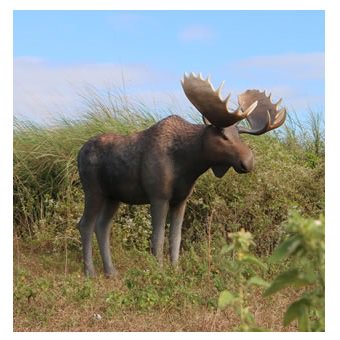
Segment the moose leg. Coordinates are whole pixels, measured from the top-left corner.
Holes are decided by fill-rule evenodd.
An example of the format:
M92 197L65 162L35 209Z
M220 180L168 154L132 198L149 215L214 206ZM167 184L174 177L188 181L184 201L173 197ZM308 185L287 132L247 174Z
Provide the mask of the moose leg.
M83 215L78 225L79 230L81 235L82 248L83 252L84 268L85 276L93 277L95 274L92 255L92 236L95 228L96 220L101 208L102 199L100 197L92 196L85 197L85 206Z
M96 223L96 228L95 230L101 256L103 261L104 271L105 275L109 277L115 275L116 271L112 263L110 247L110 241L111 221L112 217L117 210L120 202L105 201L103 205Z
M169 202L166 200L155 200L151 202L151 207L152 229L151 246L152 254L157 258L158 262L162 265L163 259L163 249L164 241L165 227L166 219L169 207Z
M181 232L185 209L186 205L186 201L183 201L170 208L170 236L169 234L170 242L170 257L172 265L176 265L179 257L179 253L181 240Z
M114 202L106 200L103 205L99 216L96 222L96 226L95 231L103 263L104 268L104 272L107 277L111 277L116 275L116 271L112 263L110 248L110 239L111 221L114 214L117 210L119 206L119 202Z

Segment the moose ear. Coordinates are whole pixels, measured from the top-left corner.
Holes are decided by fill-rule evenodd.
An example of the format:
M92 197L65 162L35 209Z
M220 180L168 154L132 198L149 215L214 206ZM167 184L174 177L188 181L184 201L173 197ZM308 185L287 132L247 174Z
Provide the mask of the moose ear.
M215 176L219 178L223 177L228 170L229 170L230 166L228 165L215 165L217 166L212 166L212 170Z

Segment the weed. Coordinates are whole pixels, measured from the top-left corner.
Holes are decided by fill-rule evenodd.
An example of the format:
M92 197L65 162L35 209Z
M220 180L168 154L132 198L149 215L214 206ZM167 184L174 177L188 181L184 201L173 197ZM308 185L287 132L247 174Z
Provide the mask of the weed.
M228 269L237 284L237 289L234 291L224 289L220 294L218 301L218 306L221 310L228 306L232 306L232 307L240 318L239 331L256 331L263 330L256 326L254 315L250 310L248 301L251 293L251 286L268 286L267 282L257 275L256 270L262 269L266 269L266 265L256 257L251 254L250 247L255 245L251 233L247 232L242 229L241 231L229 234L231 240L231 244L227 245L222 248L222 254L228 254L232 253L232 259L228 264Z
M284 316L284 326L289 325L293 320L298 320L298 327L300 331L325 331L325 247L324 243L325 233L324 216L317 220L303 218L298 213L293 212L285 226L288 238L278 246L271 258L272 262L278 262L290 257L292 261L289 269L279 274L271 283L264 293L264 296L269 296L289 286L300 287L306 287L306 289L298 299L289 305Z
M267 269L266 265L257 257L250 254L250 246L254 245L252 235L244 230L230 234L231 244L222 247L222 254L232 254L232 258L228 265L228 269L237 283L238 290L223 290L219 296L218 305L220 309L231 306L240 318L238 329L242 331L254 331L263 330L256 325L254 314L250 311L249 302L249 296L252 292L251 285L265 287L264 297L270 296L288 287L304 288L303 293L294 301L288 305L283 320L283 325L287 326L295 320L298 320L298 330L303 331L325 331L325 279L324 272L325 268L324 257L324 217L317 220L303 218L297 212L293 212L285 226L287 233L286 239L280 243L268 261L272 263L277 263L290 258L289 267L280 273L270 282L265 281L262 277L257 275L256 271L260 268Z

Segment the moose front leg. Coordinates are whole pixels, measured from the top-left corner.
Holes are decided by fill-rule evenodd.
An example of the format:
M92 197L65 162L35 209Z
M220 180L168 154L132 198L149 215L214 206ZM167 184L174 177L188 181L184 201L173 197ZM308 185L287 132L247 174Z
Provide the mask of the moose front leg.
M181 240L181 232L184 215L186 205L186 201L183 201L171 207L170 212L170 254L171 263L175 266L177 262L179 257L180 246Z
M151 202L151 208L152 228L151 247L152 253L156 258L162 266L163 260L163 251L164 239L166 219L169 207L169 202L166 200L155 200Z

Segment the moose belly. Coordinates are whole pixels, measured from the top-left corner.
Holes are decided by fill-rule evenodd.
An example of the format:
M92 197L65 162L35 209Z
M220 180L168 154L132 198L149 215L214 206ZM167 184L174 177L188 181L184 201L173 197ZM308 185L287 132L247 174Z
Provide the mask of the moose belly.
M170 202L171 205L175 205L179 203L188 198L191 194L193 189L193 184L195 184L191 182L179 181L179 182L174 188L172 196Z
M111 181L105 185L103 185L102 189L105 195L109 197L113 200L122 202L128 204L146 204L150 202L145 192L142 187L133 181L126 179L127 180L115 181Z

